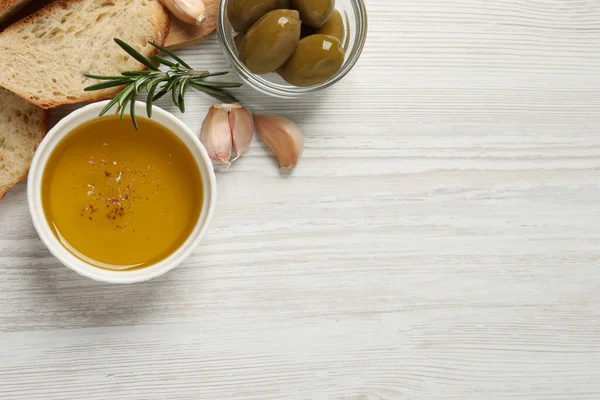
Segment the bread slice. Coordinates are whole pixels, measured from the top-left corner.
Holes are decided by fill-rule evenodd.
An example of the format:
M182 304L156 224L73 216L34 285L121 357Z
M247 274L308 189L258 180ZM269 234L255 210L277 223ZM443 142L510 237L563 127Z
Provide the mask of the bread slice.
M24 179L27 174L34 153L46 132L47 112L23 100L14 94L7 90L0 88L0 200L4 196L8 189Z
M153 41L162 45L169 31L169 15L159 0L59 0L9 27L0 34L0 86L7 88L26 100L43 108L52 108L66 104L95 101L112 97L120 90L116 88L95 92L84 92L84 88L99 81L83 77L85 73L101 75L116 75L125 70L141 70L146 67L133 59L114 42L113 38L120 38L147 57L157 53L156 49L146 42Z
M1 23L20 9L27 3L32 0L0 0L0 23Z

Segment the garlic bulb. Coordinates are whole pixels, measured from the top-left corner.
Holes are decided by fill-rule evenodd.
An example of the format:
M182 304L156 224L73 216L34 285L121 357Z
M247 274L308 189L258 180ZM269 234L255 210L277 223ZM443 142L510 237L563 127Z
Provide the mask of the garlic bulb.
M300 129L295 123L288 119L283 117L260 115L256 115L254 119L257 131L262 140L266 143L276 156L279 162L281 168L287 168L291 169L295 168L304 149L304 137Z
M163 3L175 17L185 23L195 25L200 25L206 18L205 4L203 0L162 0Z
M210 107L209 111L202 125L200 139L207 151L210 158L219 163L229 163L240 157L247 149L252 139L254 130L254 124L251 114L239 104L221 104ZM232 148L235 150L236 156L234 160L231 160Z

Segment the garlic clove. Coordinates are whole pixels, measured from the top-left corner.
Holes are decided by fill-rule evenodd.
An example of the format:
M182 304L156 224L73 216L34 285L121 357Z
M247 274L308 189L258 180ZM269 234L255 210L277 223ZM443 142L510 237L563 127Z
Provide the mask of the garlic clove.
M225 163L229 163L231 157L232 145L232 136L228 116L228 109L216 106L211 106L209 111L202 125L200 139L207 151L209 156L212 160Z
M304 137L300 129L295 123L288 119L283 117L260 115L256 115L254 119L257 131L261 138L275 154L279 162L281 168L295 168L304 149Z
M254 129L254 123L251 115L245 108L242 107L238 108L231 108L229 115L229 123L232 134L233 144L236 154L236 158L238 158L246 151L250 144L253 137Z
M193 25L201 25L206 18L206 14L205 5L203 0L162 0L163 3L175 17L185 23Z

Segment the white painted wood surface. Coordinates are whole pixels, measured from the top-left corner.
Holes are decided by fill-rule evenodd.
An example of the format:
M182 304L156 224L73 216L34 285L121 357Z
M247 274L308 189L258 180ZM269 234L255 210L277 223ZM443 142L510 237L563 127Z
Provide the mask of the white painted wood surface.
M297 101L272 100L246 89L239 96L256 111L287 115L300 124L306 133L306 150L298 169L290 176L280 175L268 150L256 139L246 157L227 173L218 174L219 200L214 222L207 238L185 265L152 282L125 287L100 284L84 279L58 264L39 241L29 221L23 184L0 203L0 399L307 399L387 400L396 399L599 399L600 393L600 2L596 0L369 0L370 33L364 54L354 71L338 86L318 96ZM226 68L215 38L196 49L183 52L195 67ZM191 95L189 111L181 118L197 131L210 100Z

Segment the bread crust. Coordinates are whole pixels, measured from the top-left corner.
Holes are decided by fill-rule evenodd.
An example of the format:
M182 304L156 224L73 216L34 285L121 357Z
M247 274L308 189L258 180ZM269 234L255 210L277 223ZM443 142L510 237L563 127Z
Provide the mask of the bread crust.
M3 0L1 1L0 2L0 18L2 18L3 14L10 10L19 0Z
M24 100L43 109L50 109L65 105L86 102L90 103L113 98L123 87L119 87L99 92L89 92L83 93L79 96L72 99L62 99L59 101L45 101L42 99L37 99L15 88L3 86L0 81L0 86L11 91ZM68 9L71 4L88 1L90 0L57 0L36 12L26 17L7 28L1 33L7 33L27 25L32 21L52 14L56 8ZM154 35L153 41L162 46L165 42L169 32L170 26L170 16L167 10L160 0L158 2L162 10L164 15L156 19L160 24ZM160 53L159 49L153 48L149 56ZM139 70L147 70L148 68L140 64ZM129 0L119 0L123 2Z
M20 177L6 184L2 187L0 187L0 199L1 201L9 190L11 188L15 186L19 183L25 180L28 177L29 167L26 172ZM39 145L45 136L47 132L47 127L49 120L49 113L47 110L43 110L43 117L41 121L39 126L43 133L40 138L37 144L39 147Z
M31 0L0 0L0 22L13 13L19 9L28 2Z

